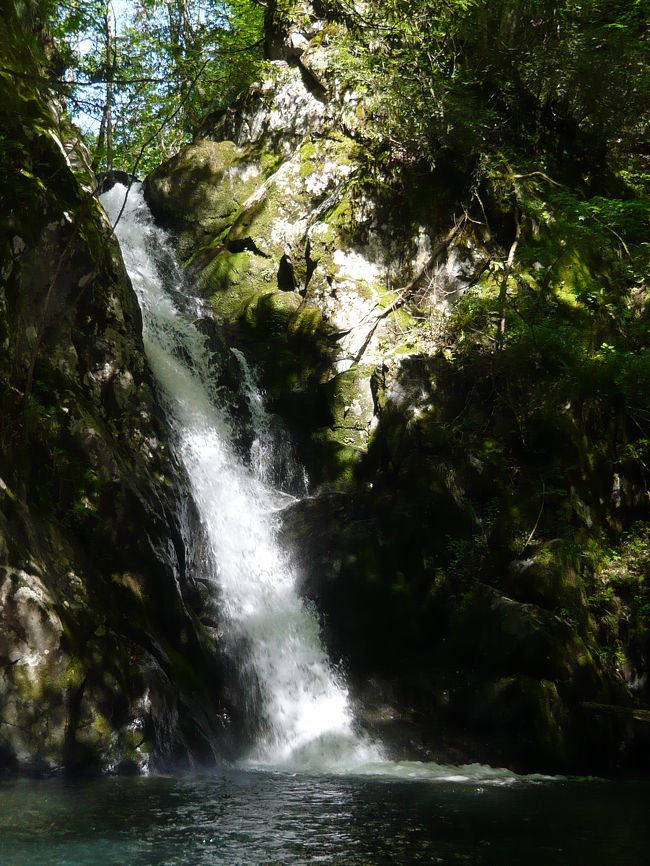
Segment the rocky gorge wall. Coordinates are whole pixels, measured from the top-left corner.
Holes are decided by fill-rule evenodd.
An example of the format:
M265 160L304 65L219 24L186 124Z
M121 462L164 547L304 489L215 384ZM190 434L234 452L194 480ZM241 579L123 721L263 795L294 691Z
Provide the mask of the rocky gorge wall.
M553 238L545 252L532 221L522 234L533 263L517 284L552 296L552 319L522 319L502 349L495 350L495 310L513 230L512 215L481 189L483 212L468 211L456 171L402 172L400 184L368 166L385 141L372 123L369 92L351 82L340 53L347 25L333 3L267 3L266 74L226 111L207 116L194 141L146 178L146 195L159 220L173 229L186 272L212 311L199 325L222 362L236 346L254 363L270 409L281 419L310 478L309 495L284 512L284 535L302 574L302 590L318 608L331 657L347 672L359 719L397 755L455 761L480 760L524 770L639 773L648 771L648 501L643 432L629 407L645 407L648 357L640 347L627 371L609 361L612 351L575 369L566 364L569 351L598 332L591 296L611 279L593 251ZM0 24L4 57L0 80L0 189L2 197L0 303L0 772L135 770L210 761L237 748L239 702L230 663L220 655L218 611L200 580L201 534L162 421L143 351L138 306L95 192L84 148L48 92L35 25L11 6ZM639 290L629 298L630 333L647 331L648 306ZM237 364L220 364L221 384L229 390L242 371Z
M224 744L224 672L214 640L215 612L193 575L200 554L200 533L186 495L166 435L143 350L140 311L110 226L96 196L96 183L78 136L48 92L38 26L25 6L22 20L11 3L0 22L4 69L0 72L1 188L0 357L0 771L91 773L109 770L132 772L214 759L217 742Z
M174 230L187 272L213 309L217 329L227 343L240 347L257 366L269 406L290 430L311 479L311 495L286 513L285 536L302 568L304 592L317 603L332 657L344 661L364 724L387 738L397 752L448 760L478 759L533 770L643 771L647 766L647 627L641 613L648 549L612 596L591 557L598 531L621 532L648 515L640 466L621 459L625 422L614 414L594 433L591 391L579 405L553 398L553 409L541 408L554 379L552 360L530 360L539 348L522 343L511 352L484 351L461 364L454 300L482 290L489 295L502 278L488 264L502 257L510 219L487 201L493 233L477 227L439 175L419 179L406 202L367 180L367 95L347 85L337 53L346 23L317 4L269 4L267 16L267 73L230 110L207 117L195 140L146 179L146 196L157 217ZM637 554L623 544L621 556L629 565ZM570 280L576 262L567 255L565 273Z

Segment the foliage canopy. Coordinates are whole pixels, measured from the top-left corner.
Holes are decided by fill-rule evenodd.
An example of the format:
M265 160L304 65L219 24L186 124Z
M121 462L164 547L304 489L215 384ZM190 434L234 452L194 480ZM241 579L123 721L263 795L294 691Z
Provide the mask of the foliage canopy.
M95 167L119 166L130 171L137 164L138 171L144 174L187 143L206 108L226 105L253 77L262 59L262 34L263 12L259 5L242 0L142 0L126 4L103 0L47 0L50 24L66 70L63 88L72 114L82 125L95 154Z

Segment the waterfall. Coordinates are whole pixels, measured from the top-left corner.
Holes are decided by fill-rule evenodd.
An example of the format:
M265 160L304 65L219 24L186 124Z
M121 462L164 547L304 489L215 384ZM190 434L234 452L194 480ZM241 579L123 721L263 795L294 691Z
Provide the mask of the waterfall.
M158 388L176 452L184 466L208 541L209 557L205 579L213 583L227 627L226 639L236 655L244 684L258 696L260 723L256 745L247 760L260 765L324 770L351 769L381 759L380 749L355 729L345 686L330 664L320 638L317 617L296 592L296 577L289 557L278 542L279 512L287 501L287 494L273 488L271 425L254 379L240 352L236 359L242 367L243 398L249 406L254 433L251 454L242 455L236 444L236 420L213 383L206 338L193 323L200 306L183 292L183 277L166 234L154 224L139 185L133 185L116 231L126 265L142 310L145 351ZM115 221L127 190L119 184L101 197L106 212Z

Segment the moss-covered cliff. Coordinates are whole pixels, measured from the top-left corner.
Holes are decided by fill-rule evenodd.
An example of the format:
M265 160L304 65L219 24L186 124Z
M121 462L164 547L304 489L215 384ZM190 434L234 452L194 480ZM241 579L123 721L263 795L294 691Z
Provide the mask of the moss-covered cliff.
M179 510L183 489L164 432L143 351L139 308L108 223L95 194L95 182L77 134L48 93L43 49L27 4L3 6L0 34L3 54L0 75L0 345L0 770L42 772L63 767L70 772L169 766L173 761L210 760L223 735L224 675L208 626L215 621L190 573L200 543L189 505L184 520ZM183 536L193 526L193 540Z
M267 4L268 73L229 110L206 119L193 144L151 174L145 188L154 211L176 230L188 272L211 302L221 330L257 363L270 405L291 429L316 493L287 513L286 534L303 569L305 592L319 604L333 657L344 659L366 721L393 737L396 747L441 757L477 757L532 769L647 770L648 722L648 319L644 243L647 200L628 174L602 168L572 185L574 163L561 184L541 170L519 170L501 153L464 150L463 141L447 137L432 168L401 151L372 110L374 95L350 69L349 17L339 4Z

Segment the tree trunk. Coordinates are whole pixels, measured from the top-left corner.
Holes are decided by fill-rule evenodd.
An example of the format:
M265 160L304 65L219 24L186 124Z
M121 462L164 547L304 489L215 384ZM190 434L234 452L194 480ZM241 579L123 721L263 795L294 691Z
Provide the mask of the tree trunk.
M106 119L106 105L105 103L102 115L97 141L91 166L93 172L97 173L100 167L104 149L105 143Z
M105 99L95 151L91 166L96 173L101 166L105 154L106 168L109 172L112 168L113 156L113 126L112 115L113 93L113 83L116 67L116 59L112 29L113 17L110 1L104 7L101 20L104 45L105 67Z
M112 114L113 92L113 80L115 72L116 60L114 49L112 28L114 21L113 11L110 2L106 4L105 17L105 43L107 67L106 96L105 114L106 118L106 167L109 172L112 168L113 158L113 123Z
M518 208L515 204L514 212L515 226L515 236L506 261L499 294L499 320L497 338L497 349L501 351L504 342L506 323L508 281L512 268L521 233L521 222Z

